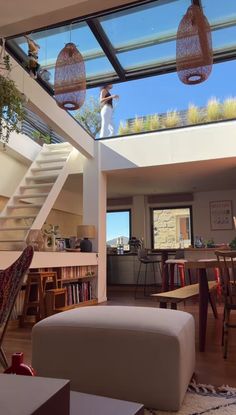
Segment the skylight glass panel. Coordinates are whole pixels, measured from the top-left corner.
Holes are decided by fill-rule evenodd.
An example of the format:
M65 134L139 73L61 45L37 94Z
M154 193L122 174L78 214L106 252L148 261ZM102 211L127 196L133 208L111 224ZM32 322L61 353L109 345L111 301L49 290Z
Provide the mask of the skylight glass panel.
M231 20L236 19L236 4L235 0L226 0L222 1L212 0L201 0L202 5L204 13L208 19L210 24L214 24L221 21L227 21Z
M152 46L143 48L135 49L131 51L117 54L118 59L127 72L142 68L145 69L150 68L154 66L157 67L170 62L174 62L176 57L176 41L171 41L173 42L168 42L157 45Z
M38 61L40 65L40 70L45 69L49 72L50 76L49 82L53 87L54 79L54 73L57 56L66 43L72 42L75 44L85 60L86 76L88 81L91 79L97 78L101 74L112 76L116 75L113 67L104 53L101 47L85 22L81 22L70 25L49 29L34 33L30 36L40 47L38 55ZM28 47L26 39L22 37L14 39L14 40L27 56L28 51Z
M212 36L213 50L216 51L223 50L228 49L226 50L232 49L236 49L236 26L231 26L233 27L230 27L218 30L212 31Z
M163 40L175 37L179 22L192 2L189 0L160 0L158 1L131 8L132 9L113 13L108 16L99 18L102 27L116 51L118 52L142 48L146 45L147 46L154 45Z

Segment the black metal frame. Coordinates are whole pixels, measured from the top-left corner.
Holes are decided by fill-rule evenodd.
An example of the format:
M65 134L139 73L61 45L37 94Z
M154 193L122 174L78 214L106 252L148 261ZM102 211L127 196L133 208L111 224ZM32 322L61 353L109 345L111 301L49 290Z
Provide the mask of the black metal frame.
M150 211L151 237L151 249L154 249L154 244L153 225L154 225L153 218L153 211L156 210L168 210L175 209L188 208L190 212L190 227L191 227L190 231L191 241L191 245L193 245L194 238L193 235L194 235L193 230L193 222L192 205L175 205L173 206L170 205L166 206L162 206L154 207L150 207Z
M87 23L98 42L118 75L121 81L125 81L126 79L124 70L116 56L115 51L109 39L104 31L101 26L101 25L97 19L95 18L96 19L91 19L87 20Z
M146 68L142 68L131 71L125 71L116 56L116 52L98 20L99 17L103 17L115 12L131 9L135 7L153 3L161 0L143 0L138 2L137 1L124 5L111 8L101 12L79 17L69 21L61 22L55 25L50 26L51 29L65 25L69 25L78 22L85 22L87 23L102 49L113 67L116 75L108 76L105 80L99 79L88 81L87 86L88 89L100 86L103 84L116 83L143 78L145 77L169 73L176 71L176 62L174 61L167 62L159 66L155 65ZM6 47L9 53L13 55L21 65L25 67L24 62L24 54L22 50L12 43L12 39L16 37L25 35L25 33L9 37L6 42ZM214 53L213 62L218 63L228 60L236 59L236 47L235 50L231 50ZM52 95L53 95L53 91L47 83L40 79L39 80L40 85ZM201 0L191 0L192 4L195 4L202 8ZM36 33L47 29L50 27L44 27L33 31ZM160 41L162 42L166 42L172 39L169 37ZM233 24L231 21L229 24L223 26L229 26ZM218 26L213 29L217 30Z

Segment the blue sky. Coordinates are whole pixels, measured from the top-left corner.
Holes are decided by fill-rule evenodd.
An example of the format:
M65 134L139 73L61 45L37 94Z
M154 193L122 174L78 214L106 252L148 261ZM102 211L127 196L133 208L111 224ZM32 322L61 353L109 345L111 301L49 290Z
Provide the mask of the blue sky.
M213 65L212 71L209 77L205 82L195 85L185 85L179 79L177 74L173 73L131 81L113 85L112 93L120 95L120 98L115 105L114 112L114 117L116 133L120 122L136 116L143 116L149 114L162 113L171 110L182 110L187 109L190 103L200 106L205 106L210 98L215 97L222 101L227 98L232 96L236 97L236 83L235 79L236 69L236 61L230 61ZM87 100L91 95L99 99L100 88L87 90Z
M183 84L179 79L176 73L141 79L120 84L114 84L113 89L113 93L121 95L114 110L114 116L116 132L121 121L138 116L142 116L148 114L160 113L175 109L179 110L186 109L190 103L200 106L205 106L210 98L215 97L222 101L229 97L236 97L236 83L235 79L236 69L236 61L230 61L213 65L212 72L207 80L201 84L188 86ZM128 225L124 221L124 215L120 214L110 218L107 222L107 241L118 236L126 235L128 230ZM87 92L87 98L92 95L99 100L100 89L96 88Z
M120 236L124 236L129 237L129 214L126 210L126 212L118 212L120 213L114 212L108 212L107 215L107 241L111 240Z

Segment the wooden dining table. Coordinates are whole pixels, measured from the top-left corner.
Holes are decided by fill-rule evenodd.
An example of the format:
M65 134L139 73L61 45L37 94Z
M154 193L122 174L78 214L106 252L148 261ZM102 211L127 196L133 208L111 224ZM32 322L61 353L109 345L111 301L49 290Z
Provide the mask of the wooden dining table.
M207 324L208 310L209 294L208 281L208 277L207 270L211 269L215 269L219 267L219 262L215 259L206 259L202 260L200 259L196 261L187 261L185 265L185 269L194 270L192 269L198 270L199 286L199 352L205 352L206 338ZM218 314L215 314L216 319Z
M199 286L199 352L205 352L206 338L207 320L208 310L209 294L207 270L219 268L219 262L215 259L199 259L194 261L188 260L184 261L184 265L186 270L198 270ZM168 267L169 266L165 265L163 276L163 284L164 290L168 290L169 282ZM215 316L217 319L217 310L215 310Z

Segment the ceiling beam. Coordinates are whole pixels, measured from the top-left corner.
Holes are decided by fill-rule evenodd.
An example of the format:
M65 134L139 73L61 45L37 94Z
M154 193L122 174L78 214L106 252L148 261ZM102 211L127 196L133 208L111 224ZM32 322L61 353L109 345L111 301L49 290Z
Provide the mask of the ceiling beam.
M98 19L93 18L95 19L89 19L88 18L87 23L92 32L99 43L104 52L120 79L120 81L125 81L126 79L125 72L118 59L117 59L115 50L112 45L109 39L103 29Z

